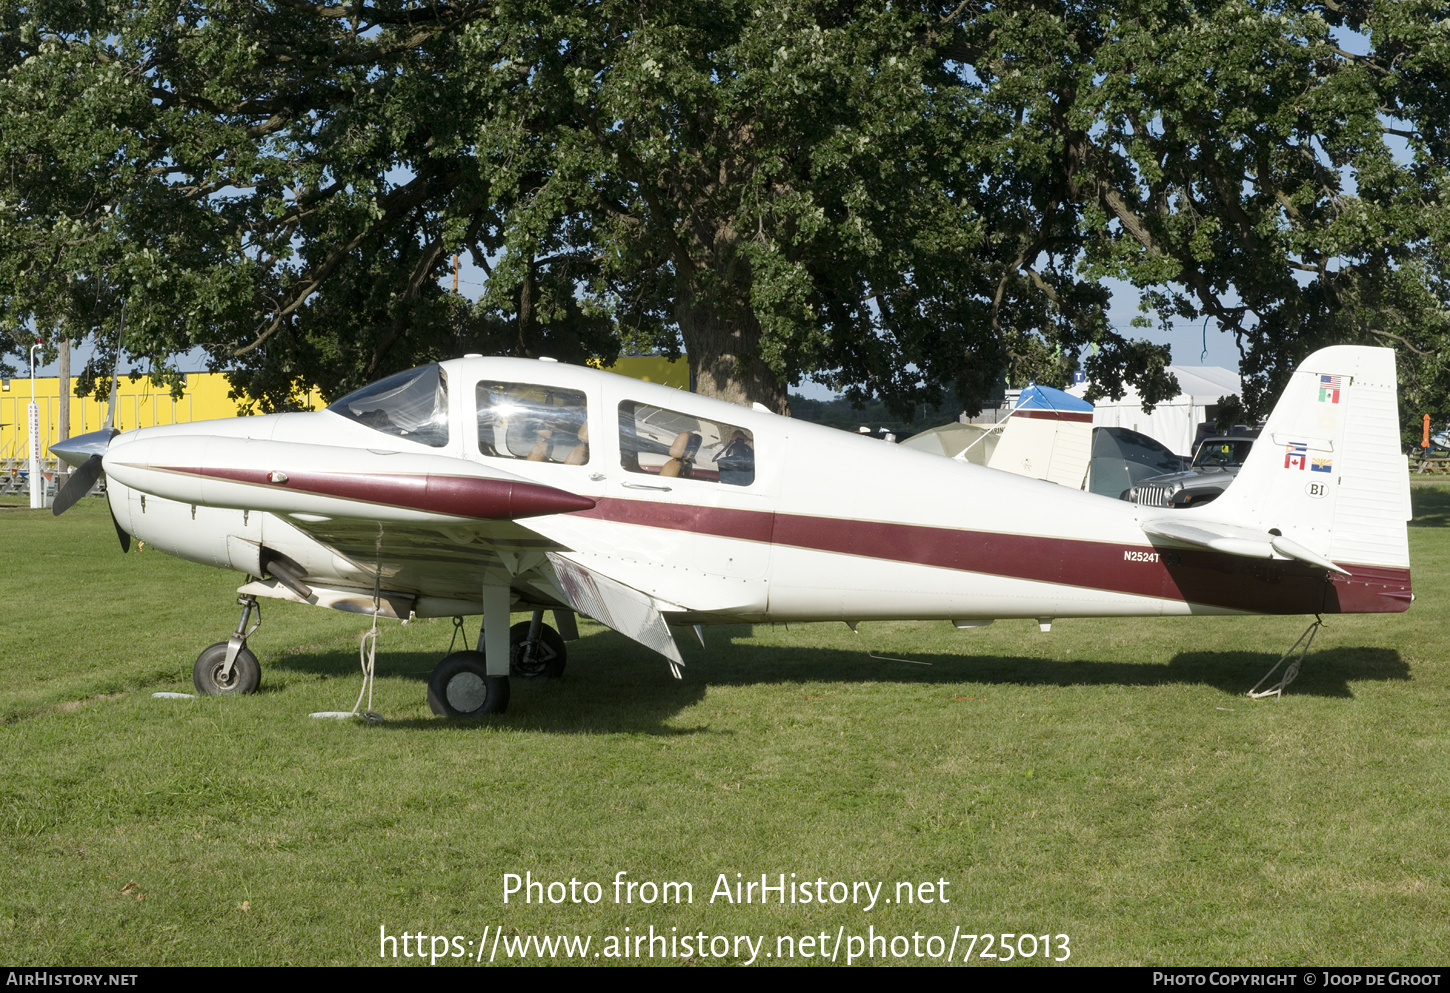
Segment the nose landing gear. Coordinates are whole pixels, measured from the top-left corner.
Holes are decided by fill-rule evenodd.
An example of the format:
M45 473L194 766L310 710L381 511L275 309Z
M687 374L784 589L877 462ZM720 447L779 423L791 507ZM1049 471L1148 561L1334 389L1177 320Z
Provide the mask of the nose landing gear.
M225 642L216 643L204 649L198 657L193 669L193 682L198 693L205 695L242 695L255 693L260 685L260 666L255 656L246 646L247 639L260 627L262 616L260 605L252 595L241 595L237 602L243 608L235 633ZM257 621L248 628L253 610Z

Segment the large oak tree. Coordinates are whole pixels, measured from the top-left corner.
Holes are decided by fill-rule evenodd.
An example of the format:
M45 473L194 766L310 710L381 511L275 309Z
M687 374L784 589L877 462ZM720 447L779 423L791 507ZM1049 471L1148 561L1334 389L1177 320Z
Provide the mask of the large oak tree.
M974 408L1006 377L1059 381L1089 345L1088 370L1111 391L1130 381L1152 398L1171 390L1160 349L1132 339L1105 319L1107 276L1143 287L1150 320L1208 320L1240 338L1255 405L1306 351L1333 340L1394 343L1415 408L1448 414L1445 364L1446 34L1443 5L1413 0L1168 0L971 2L568 2L560 0L157 2L0 2L0 301L10 322L80 336L116 324L118 296L127 300L126 349L158 361L200 343L262 406L283 405L298 381L334 394L401 367L468 349L580 359L630 346L684 348L701 391L784 410L787 387L804 375L902 406L951 396ZM456 252L468 252L489 277L478 301L449 295L442 280Z

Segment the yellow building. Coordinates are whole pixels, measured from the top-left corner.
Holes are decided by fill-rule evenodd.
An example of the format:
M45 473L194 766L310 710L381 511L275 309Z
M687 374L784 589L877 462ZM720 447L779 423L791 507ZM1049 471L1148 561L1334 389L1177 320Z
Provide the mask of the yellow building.
M168 388L144 376L133 382L125 374L119 377L117 388L117 408L114 426L119 430L238 416L238 403L228 398L229 385L223 373L190 373L185 376L185 389L181 400L173 400ZM18 377L0 381L0 460L28 459L28 408L31 398L31 379ZM688 363L656 357L622 358L609 370L650 382L688 390ZM34 393L39 412L39 428L43 444L42 457L48 457L50 444L58 440L59 422L59 385L57 377L35 378ZM107 402L70 397L70 436L75 436L101 429L105 419ZM315 391L304 398L304 405L315 409L324 405Z
M119 430L237 416L238 404L228 398L229 386L224 373L189 373L181 400L173 400L168 388L144 376L133 382L125 375L120 376L117 385L117 405L114 425ZM28 408L31 398L31 379L18 377L0 383L0 459L28 458ZM37 377L34 382L40 432L47 456L50 444L58 440L59 420L59 384L56 377ZM70 435L75 436L100 429L105 421L107 402L70 397ZM311 406L320 406L320 401L314 399Z
M596 363L590 363L612 372L644 381L688 391L691 389L688 364L684 358L673 360L658 356L640 356L638 357L621 357L611 366L603 366Z

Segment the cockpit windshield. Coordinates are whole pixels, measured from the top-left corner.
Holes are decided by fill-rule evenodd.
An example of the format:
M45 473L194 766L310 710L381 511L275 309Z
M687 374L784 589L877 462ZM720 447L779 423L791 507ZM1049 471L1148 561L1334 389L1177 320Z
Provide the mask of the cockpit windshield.
M449 439L447 378L441 367L435 364L402 372L360 389L333 403L328 409L381 432L436 448L446 447Z

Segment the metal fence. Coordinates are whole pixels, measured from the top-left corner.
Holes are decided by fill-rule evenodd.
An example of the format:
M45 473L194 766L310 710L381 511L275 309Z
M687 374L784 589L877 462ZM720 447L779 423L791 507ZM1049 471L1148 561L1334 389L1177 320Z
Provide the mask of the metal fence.
M13 495L29 496L31 484L30 462L28 458L0 458L0 496ZM41 474L48 503L56 491L61 467L60 459L55 458L40 459Z

